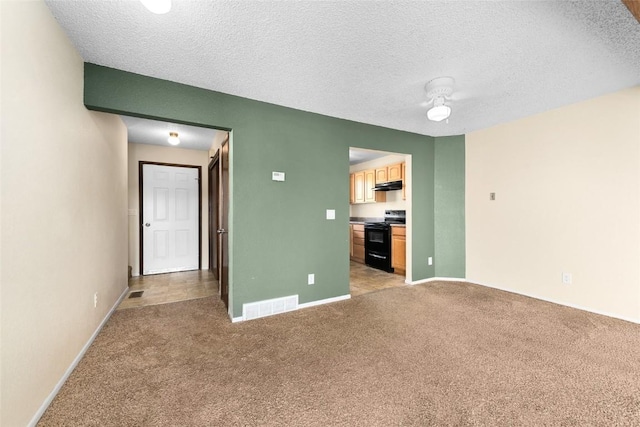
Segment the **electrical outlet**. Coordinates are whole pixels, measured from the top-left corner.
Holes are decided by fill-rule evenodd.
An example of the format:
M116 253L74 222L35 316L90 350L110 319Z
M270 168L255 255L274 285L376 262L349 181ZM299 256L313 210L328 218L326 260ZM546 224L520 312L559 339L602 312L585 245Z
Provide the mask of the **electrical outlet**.
M94 308L98 307L97 306L98 300L98 293L96 293L98 292L94 293Z
M308 274L308 285L313 285L315 282L315 274Z
M428 265L433 265L433 257L428 257Z
M572 274L570 273L563 272L562 275L562 283L565 284L571 284L572 282Z
M490 195L490 200L493 201L495 200L495 192L491 192Z

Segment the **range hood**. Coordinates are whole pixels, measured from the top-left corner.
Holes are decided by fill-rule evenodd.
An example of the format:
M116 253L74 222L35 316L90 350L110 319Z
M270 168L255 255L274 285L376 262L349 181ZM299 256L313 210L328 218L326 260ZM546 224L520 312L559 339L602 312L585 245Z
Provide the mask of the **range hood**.
M377 183L373 189L375 191L386 191L401 190L402 188L402 182L403 181L399 180L397 181L387 182L378 184Z

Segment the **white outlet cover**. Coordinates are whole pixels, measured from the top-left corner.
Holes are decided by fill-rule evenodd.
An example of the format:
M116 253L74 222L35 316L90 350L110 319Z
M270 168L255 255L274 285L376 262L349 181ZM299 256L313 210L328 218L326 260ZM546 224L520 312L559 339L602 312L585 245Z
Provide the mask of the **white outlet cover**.
M433 265L433 257L428 257L428 265Z
M282 182L285 181L285 173L283 172L272 171L272 180L274 181L278 181Z
M315 274L308 274L308 285L313 285L315 282Z
M333 209L327 209L326 212L326 219L329 220L335 220L335 210Z

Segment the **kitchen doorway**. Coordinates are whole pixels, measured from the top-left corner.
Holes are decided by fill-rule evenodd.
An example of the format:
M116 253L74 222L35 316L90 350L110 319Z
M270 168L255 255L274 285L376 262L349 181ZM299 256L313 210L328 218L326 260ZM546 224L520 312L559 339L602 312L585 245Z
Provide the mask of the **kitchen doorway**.
M411 214L410 171L411 155L350 147L349 153L350 171L349 179L350 193L349 218L350 248L350 292L352 296L359 296L373 291L405 285L409 282L410 266L410 222Z

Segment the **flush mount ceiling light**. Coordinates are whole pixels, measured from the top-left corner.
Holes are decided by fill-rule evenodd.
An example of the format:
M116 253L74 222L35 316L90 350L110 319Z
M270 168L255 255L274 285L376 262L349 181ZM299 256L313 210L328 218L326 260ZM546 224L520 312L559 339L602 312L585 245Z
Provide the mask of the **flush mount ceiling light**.
M170 11L171 7L171 0L140 0L143 5L151 12L157 14L165 14Z
M451 111L451 107L447 104L448 98L453 94L453 89L454 79L450 77L441 77L429 81L425 86L425 90L432 106L427 112L427 116L429 120L439 122L449 118Z
M175 146L176 145L180 144L180 140L177 132L170 132L169 134L168 143Z

